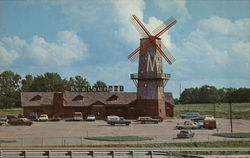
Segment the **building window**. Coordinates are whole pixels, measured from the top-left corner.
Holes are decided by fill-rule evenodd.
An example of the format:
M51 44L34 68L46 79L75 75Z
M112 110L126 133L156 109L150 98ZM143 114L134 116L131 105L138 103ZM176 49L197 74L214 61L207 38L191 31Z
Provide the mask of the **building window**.
M105 101L113 101L118 99L118 96L114 95L113 95L110 97Z
M34 96L34 97L29 100L31 101L36 101L41 100L42 97L39 95L38 95Z
M83 100L83 96L81 95L79 95L75 97L72 101L78 101Z

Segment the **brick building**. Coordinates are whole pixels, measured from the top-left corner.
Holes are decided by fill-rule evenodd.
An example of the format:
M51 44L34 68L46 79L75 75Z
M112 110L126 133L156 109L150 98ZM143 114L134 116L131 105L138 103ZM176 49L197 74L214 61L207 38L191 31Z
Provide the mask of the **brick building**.
M99 119L103 119L109 115L114 115L121 116L127 118L136 118L139 116L155 116L162 109L152 108L143 108L143 106L148 107L144 105L139 106L136 92L21 92L21 101L24 115L28 115L32 112L35 112L39 114L46 114L50 117L54 116L67 117L72 117L75 112L82 112L84 118L88 115L93 114ZM168 93L164 93L165 97L165 106L164 108L166 112L166 117L173 117L173 111L174 101L171 93L167 92ZM146 104L145 102L142 104Z

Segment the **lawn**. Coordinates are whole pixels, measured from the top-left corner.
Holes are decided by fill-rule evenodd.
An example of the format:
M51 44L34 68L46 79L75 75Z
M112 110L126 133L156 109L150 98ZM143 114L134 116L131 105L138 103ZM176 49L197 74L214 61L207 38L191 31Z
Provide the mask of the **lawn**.
M142 141L147 140L151 140L154 138L146 137L130 136L104 136L102 137L85 137L85 139L91 140L106 141Z
M16 140L0 140L0 143L12 143L16 142Z
M174 112L175 117L179 117L180 114L190 112L198 112L203 115L214 115L214 104L183 104L181 105L175 105ZM232 115L233 119L250 119L250 103L232 103ZM228 103L222 103L220 104L215 104L215 117L220 118L230 118L230 107Z
M14 115L23 114L23 108L12 108L10 109L0 109L0 114L10 115Z
M250 138L250 133L217 133L212 135L217 136L224 137L235 138Z

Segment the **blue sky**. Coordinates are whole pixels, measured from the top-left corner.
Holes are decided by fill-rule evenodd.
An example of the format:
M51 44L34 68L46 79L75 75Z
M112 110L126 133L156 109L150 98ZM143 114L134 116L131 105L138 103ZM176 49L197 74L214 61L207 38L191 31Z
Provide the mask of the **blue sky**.
M182 88L199 87L206 84L215 86L219 88L226 87L250 87L250 67L249 63L250 45L249 20L250 0L191 0L187 1L183 0L136 0L132 1L118 0L76 0L72 1L62 0L0 0L0 71L11 70L24 76L26 74L38 75L48 72L57 72L65 79L79 74L85 77L92 83L101 80L111 85L124 85L126 91L137 91L129 75L137 72L138 61L131 63L126 57L139 46L140 36L129 21L131 15L136 14L151 31L170 16L174 16L178 20L176 24L162 36L162 40L177 61L171 65L164 61L164 72L172 75L164 91L172 91L175 97L179 97L179 84Z

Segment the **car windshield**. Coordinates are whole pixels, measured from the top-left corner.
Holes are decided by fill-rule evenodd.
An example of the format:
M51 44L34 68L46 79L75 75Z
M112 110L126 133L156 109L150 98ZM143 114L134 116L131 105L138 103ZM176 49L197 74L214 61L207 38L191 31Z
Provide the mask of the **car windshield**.
M179 133L185 134L189 133L189 131L182 131Z

